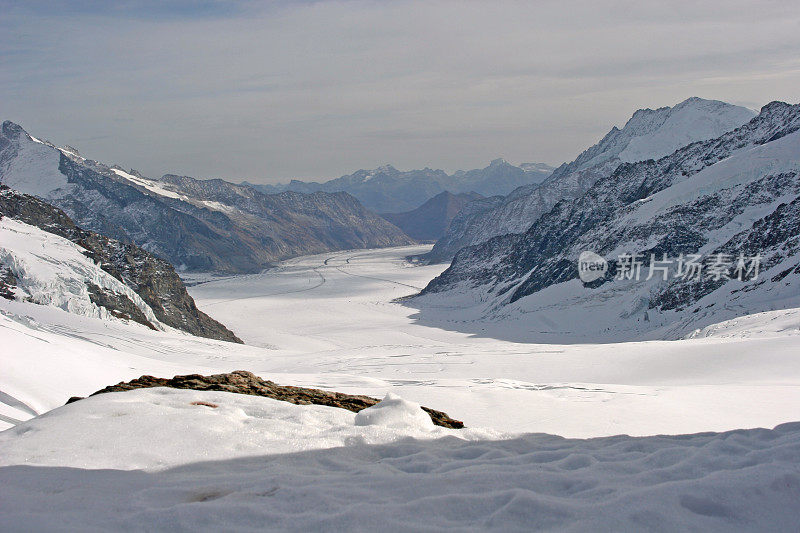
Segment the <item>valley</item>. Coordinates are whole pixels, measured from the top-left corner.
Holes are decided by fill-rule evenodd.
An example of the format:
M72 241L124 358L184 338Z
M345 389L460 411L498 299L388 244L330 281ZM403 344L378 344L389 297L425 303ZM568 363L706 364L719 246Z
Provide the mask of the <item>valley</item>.
M794 406L800 403L800 364L796 357L800 314L791 310L749 316L743 325L723 324L701 339L605 344L540 344L504 341L486 334L480 336L418 323L415 310L396 300L415 293L443 269L441 265L413 266L404 257L425 252L426 246L330 253L293 259L260 274L195 280L189 290L201 310L224 323L247 344L239 345L195 337L177 331L155 332L137 324L78 316L51 307L1 300L3 335L10 349L3 353L0 389L10 401L0 398L0 414L11 420L23 420L63 404L70 396L85 395L110 384L148 374L167 377L178 374L248 370L281 384L307 386L380 397L391 391L409 400L441 409L471 426L506 432L542 432L574 437L590 437L619 434L645 435L773 426L797 418Z

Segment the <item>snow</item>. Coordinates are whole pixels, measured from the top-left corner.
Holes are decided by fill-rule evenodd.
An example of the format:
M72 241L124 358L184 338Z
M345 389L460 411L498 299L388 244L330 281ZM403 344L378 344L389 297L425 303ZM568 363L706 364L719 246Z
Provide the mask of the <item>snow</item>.
M395 394L387 393L383 400L375 405L357 413L355 417L355 426L378 426L400 428L411 428L425 430L433 430L434 426L430 417L423 411L419 405L403 399Z
M663 213L671 207L693 201L704 195L712 194L723 189L745 184L769 175L800 170L800 130L772 142L743 149L731 156L705 168L692 176L645 199L628 216L623 219L622 223L640 223L653 218L659 213Z
M476 438L462 431L438 429L432 433L394 427L356 426L352 412L317 406L297 406L268 399L223 393L154 389L102 395L67 406L0 434L3 452L0 474L0 520L5 531L168 530L296 530L387 531L476 530L521 531L544 529L575 531L658 530L792 530L800 519L800 423L765 429L640 438L622 436L577 440L541 434ZM217 407L192 404L201 400Z
M671 108L637 110L621 130L615 127L600 141L580 154L574 161L559 168L540 185L520 187L507 196L501 204L475 213L462 212L462 217L457 217L445 236L437 244L437 258L453 257L458 250L466 246L480 244L495 236L513 233L524 233L536 220L549 211L562 199L570 200L581 196L599 179L609 175L623 162L633 162L663 157L690 143L715 138L750 121L756 114L751 110L717 101L690 98Z
M9 429L0 433L0 522L5 530L233 529L376 530L494 529L503 531L548 528L562 530L791 529L799 519L796 503L800 490L800 424L795 423L800 397L800 308L752 315L702 329L692 339L608 344L548 344L503 340L503 331L472 335L451 328L452 309L441 308L438 324L394 299L413 294L445 266L411 266L403 258L425 252L429 247L349 251L293 259L259 275L201 278L189 289L201 309L230 327L249 344L239 345L66 312L62 308L0 300L0 423ZM71 395L85 396L107 385L141 376L226 372L245 369L281 384L308 386L385 398L381 403L358 414L330 407L291 404L252 396L158 388L100 395L62 406ZM464 431L433 427L418 405L441 410L466 423ZM510 321L506 327L532 327Z
M83 253L84 249L64 238L10 218L5 217L0 220L0 264L10 268L16 277L23 294L18 296L37 304L57 307L76 314L106 319L116 320L108 310L91 302L87 285L91 283L103 289L127 296L144 314L152 324L159 324L152 309L130 288L103 270Z
M745 108L697 98L691 98L675 106L668 113L666 120L655 130L644 135L633 137L618 157L623 162L634 162L664 157L691 143L715 138L747 122L755 116L755 112Z
M124 178L152 192L161 196L182 200L186 200L186 197L162 187L158 182L144 178L140 178L117 168L111 168L110 170L119 176Z
M800 309L787 309L778 311L772 311L743 316L728 320L693 331L685 338L716 337L750 338L761 337L772 337L784 335L800 335Z
M224 204L220 202L207 200L200 200L200 203L207 208L225 213L232 213L238 211L235 207Z
M19 135L18 155L8 160L4 165L0 165L0 176L2 176L2 183L20 192L46 198L56 191L69 188L67 177L59 171L60 153L56 150L40 141L29 139L23 135Z
M76 152L65 147L61 147L63 148L58 148L58 150L68 157L74 160L80 161L84 161L86 159Z
M753 336L713 336L681 341L654 341L611 344L552 344L510 341L505 327L524 332L538 323L510 320L487 325L483 335L464 333L447 320L458 316L457 309L441 308L438 321L415 315L417 311L393 300L413 293L441 271L443 266L410 267L402 258L424 252L428 246L334 253L293 259L259 275L229 277L196 285L189 289L201 309L224 323L249 344L244 346L188 336L174 331L155 332L138 325L74 315L55 308L0 300L0 330L7 351L0 353L0 389L39 412L61 406L70 396L87 394L114 383L147 374L170 377L177 374L248 370L281 384L317 387L380 398L391 392L408 401L446 412L470 426L509 432L543 432L572 437L592 437L618 434L645 435L718 431L757 426L770 427L797 419L795 405L800 405L800 361L796 356L799 338L789 327L800 319L788 317L784 329ZM754 328L768 329L776 317L751 318ZM567 325L587 318L549 313ZM32 415L9 408L5 415L23 421Z
M110 170L119 176L160 196L176 199L195 205L226 213L232 213L237 211L236 208L216 201L195 199L164 188L158 181L138 177L125 171L115 167L111 167Z
M99 395L61 407L0 434L0 447L4 450L0 466L19 464L97 469L145 470L154 471L202 461L222 460L271 454L283 454L360 444L377 445L410 438L425 439L452 437L474 440L503 437L499 432L478 429L454 430L433 426L430 417L416 405L397 398L380 403L358 414L339 408L316 405L297 405L267 398L223 392L151 388ZM427 424L414 418L412 407L427 419ZM363 424L365 411L380 415Z

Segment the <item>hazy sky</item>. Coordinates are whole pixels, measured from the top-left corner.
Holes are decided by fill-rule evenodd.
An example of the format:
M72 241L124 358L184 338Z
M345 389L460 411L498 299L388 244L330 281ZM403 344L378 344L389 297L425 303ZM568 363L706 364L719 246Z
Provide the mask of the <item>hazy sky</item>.
M713 2L453 2L443 1L271 2L120 2L9 2L0 0L0 119L17 121L33 135L78 148L85 156L157 176L167 172L267 183L292 178L329 178L390 162L400 169L428 167L449 170L483 167L496 156L515 162L561 163L597 141L613 125L621 126L636 108L670 105L695 95L757 108L772 100L800 102L800 2L728 1Z

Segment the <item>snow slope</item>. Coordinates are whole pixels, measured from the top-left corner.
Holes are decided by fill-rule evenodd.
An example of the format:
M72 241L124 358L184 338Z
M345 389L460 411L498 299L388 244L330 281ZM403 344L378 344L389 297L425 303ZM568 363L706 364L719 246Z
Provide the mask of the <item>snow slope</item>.
M4 450L0 466L19 464L97 469L160 470L190 463L333 448L357 444L382 444L408 438L425 439L456 437L470 440L502 437L497 431L475 429L455 430L433 426L430 417L416 404L399 399L387 400L357 414L340 408L315 405L296 405L272 399L232 393L155 388L99 395L57 409L0 434L0 446ZM196 402L209 403L218 407L200 405Z
M658 159L667 155L682 147L695 142L715 138L749 121L755 114L752 110L718 101L692 97L670 108L661 108L655 111L649 110L637 111L621 131L627 128L631 133L631 138L627 140L617 157L622 161L631 163L648 159Z
M76 314L110 320L117 320L107 309L92 302L89 293L89 284L130 299L152 325L160 324L152 310L132 289L100 268L95 262L84 254L85 250L69 240L4 216L0 221L0 265L9 268L18 280L18 297L37 304L53 306Z
M541 528L569 531L675 530L736 531L792 530L800 519L800 422L767 429L640 438L620 436L582 441L540 434L498 438L476 432L410 427L357 425L357 415L331 407L293 405L272 400L223 393L154 389L102 395L67 406L0 434L4 453L0 465L0 521L5 531L168 530L418 531L459 530L528 531ZM199 401L218 406L191 405Z
M67 177L59 171L60 154L57 149L38 140L30 137L31 142L24 142L20 143L15 157L4 160L0 158L0 174L3 183L16 190L21 190L40 197L45 197L52 194L59 195L69 189Z

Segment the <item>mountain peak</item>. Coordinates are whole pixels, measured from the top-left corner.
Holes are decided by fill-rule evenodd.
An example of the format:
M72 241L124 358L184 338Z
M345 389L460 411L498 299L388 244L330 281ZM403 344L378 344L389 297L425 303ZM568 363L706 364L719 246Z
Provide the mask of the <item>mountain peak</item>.
M18 135L22 133L27 134L22 126L9 120L7 120L2 123L2 133L7 136Z
M490 163L489 167L493 167L510 165L505 159L501 158L497 158L493 160Z
M768 113L766 114L774 113L777 111L782 111L792 107L792 105L785 102L779 101L772 101L765 105L761 109L761 113Z

